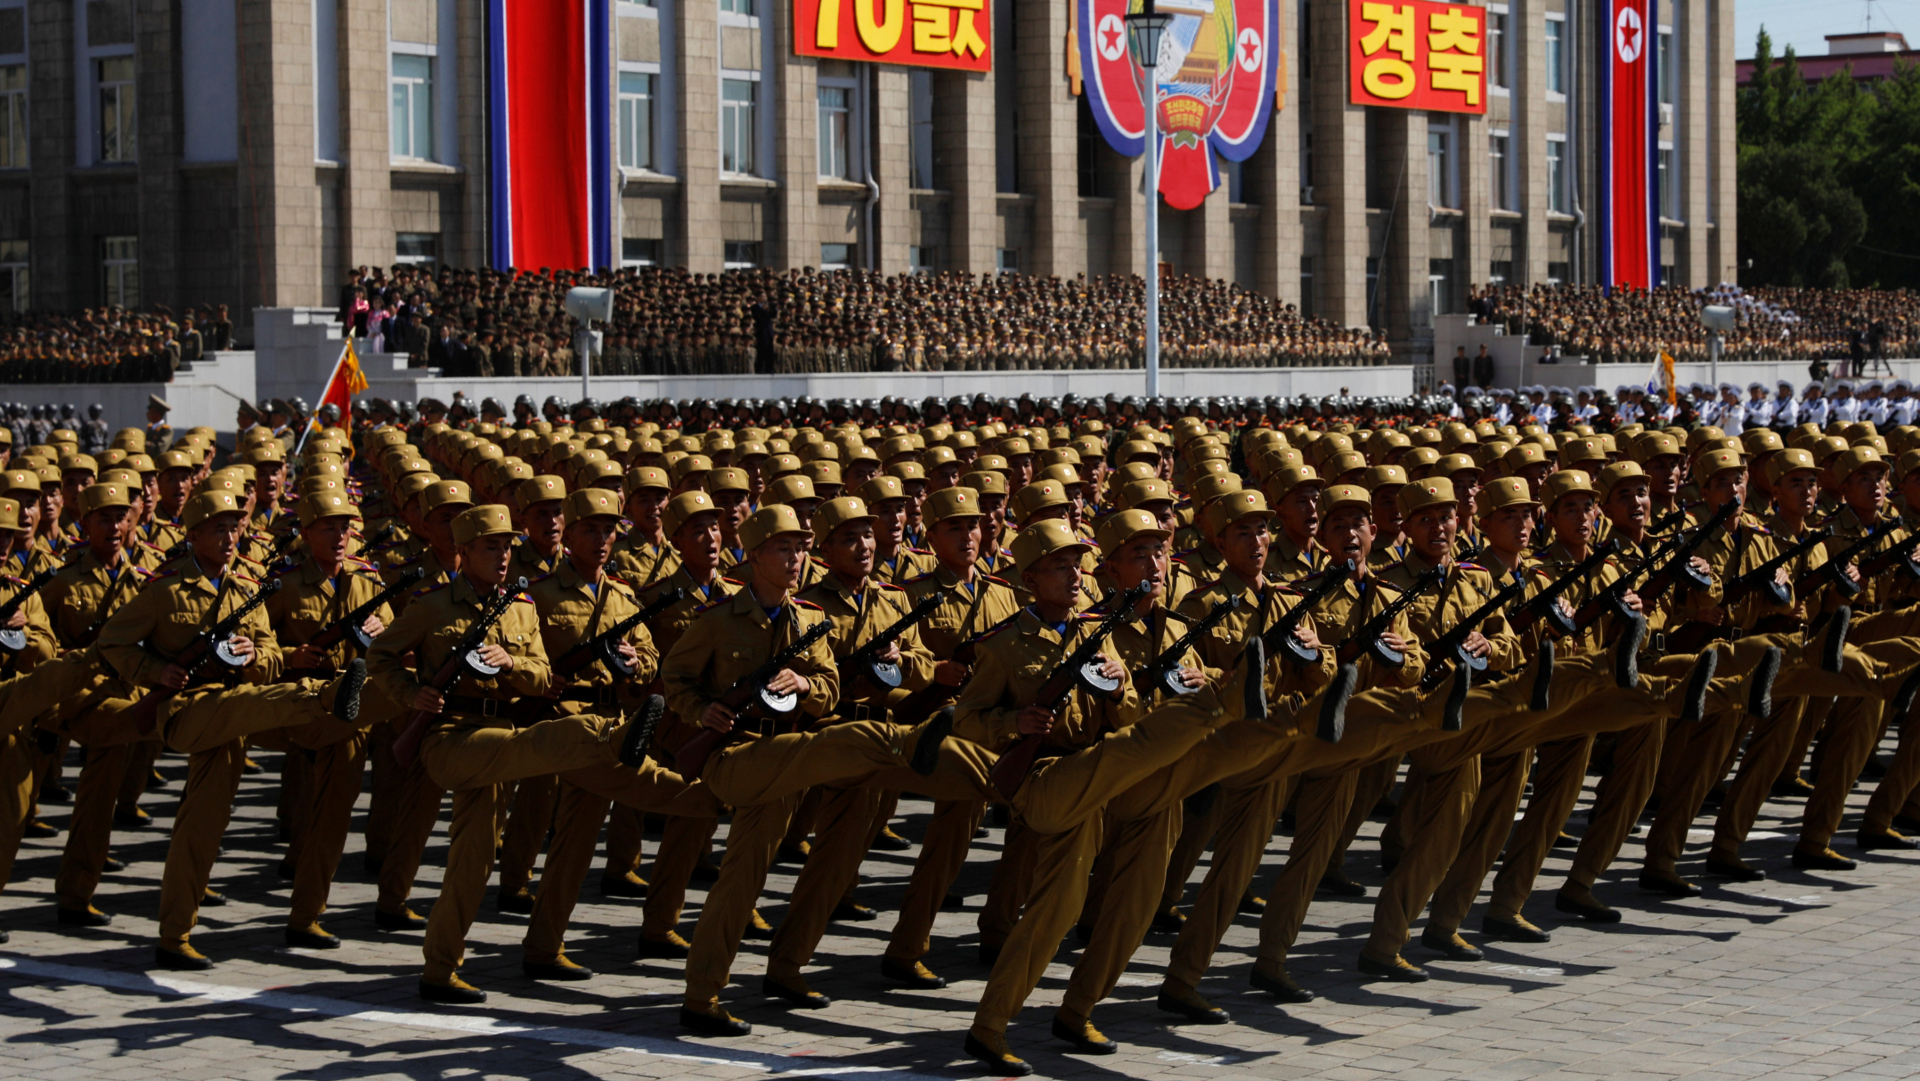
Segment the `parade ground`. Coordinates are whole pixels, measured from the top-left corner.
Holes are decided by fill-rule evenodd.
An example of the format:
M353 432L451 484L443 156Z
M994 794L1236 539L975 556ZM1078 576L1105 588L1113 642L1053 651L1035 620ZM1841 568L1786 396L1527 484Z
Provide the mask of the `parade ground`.
M57 927L51 893L60 840L26 841L0 909L12 943L0 949L0 1076L59 1081L356 1081L377 1078L701 1078L812 1077L888 1081L980 1075L959 1047L988 971L975 962L975 917L1003 837L998 828L976 842L960 884L968 909L941 915L929 964L951 980L942 992L901 992L879 977L877 958L915 852L872 854L859 896L882 911L875 923L834 923L807 978L835 1003L823 1011L790 1011L758 993L765 943L746 942L724 1003L756 1030L735 1042L683 1038L673 1020L683 992L678 963L633 960L640 902L605 900L588 884L569 954L599 974L586 984L534 984L519 973L524 919L485 908L469 939L468 978L492 994L484 1008L431 1007L417 998L420 936L375 931L372 879L360 869L360 808L326 922L347 944L336 952L291 951L280 944L289 889L279 877L273 795L278 756L256 754L268 773L247 776L212 884L230 903L203 910L196 944L219 963L205 974L148 971L168 819L114 837L126 871L107 876L95 901L117 919L99 932ZM1729 886L1699 876L1711 805L1679 870L1709 885L1702 897L1674 902L1637 890L1637 840L1595 890L1624 912L1619 925L1586 927L1551 911L1570 848L1550 858L1526 914L1554 933L1550 944L1523 947L1481 941L1477 908L1462 931L1487 950L1483 963L1450 963L1413 943L1406 954L1435 974L1425 985L1363 981L1353 967L1381 881L1371 820L1347 867L1371 891L1365 901L1319 895L1289 969L1320 998L1288 1007L1246 987L1256 918L1242 915L1201 990L1235 1018L1229 1027L1174 1026L1153 1005L1171 936L1152 934L1097 1020L1122 1049L1111 1057L1072 1056L1045 1031L1078 944L1071 938L1009 1037L1044 1078L1507 1079L1572 1076L1740 1078L1906 1077L1920 1071L1920 978L1910 930L1920 914L1920 854L1864 853L1854 873L1804 873L1787 866L1802 800L1768 802L1746 854L1769 879ZM781 865L769 879L760 910L777 925L796 869ZM429 902L445 864L443 833L429 847L414 900ZM902 833L917 840L931 804L906 800ZM1285 830L1271 843L1261 883L1285 860ZM696 882L683 927L695 919L705 888ZM1582 831L1593 781L1567 830ZM161 766L176 791L185 767L168 760ZM1849 806L1849 832L1869 788L1862 785ZM49 823L64 826L65 807L42 805Z

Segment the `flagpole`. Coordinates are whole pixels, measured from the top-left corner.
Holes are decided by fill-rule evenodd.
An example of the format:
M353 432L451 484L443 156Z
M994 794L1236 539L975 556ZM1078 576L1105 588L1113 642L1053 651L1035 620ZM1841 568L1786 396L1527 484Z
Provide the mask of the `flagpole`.
M339 373L352 344L351 332L345 338L342 349L330 374L323 386L318 398L323 404L326 393ZM293 456L297 458L307 438L317 422L317 412L315 418L310 418L304 427L293 451Z

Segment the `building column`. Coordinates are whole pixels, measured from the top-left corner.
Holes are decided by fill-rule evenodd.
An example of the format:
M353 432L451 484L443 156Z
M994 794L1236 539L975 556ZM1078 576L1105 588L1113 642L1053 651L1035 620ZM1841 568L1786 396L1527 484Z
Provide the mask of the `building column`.
M251 280L257 282L251 306L286 307L323 303L331 299L319 279L319 263L310 256L321 227L319 195L315 182L312 6L302 0L268 0L239 5L239 113L241 150L242 232L250 235L242 247L243 257L253 261ZM376 109L383 119L386 113L384 91ZM386 41L383 19L378 40Z
M1739 281L1735 119L1736 30L1733 0L1710 0L1705 17L1709 25L1704 74L1709 88L1706 129L1710 138L1701 160L1709 165L1709 203L1702 216L1703 228L1711 227L1707 276L1700 284L1704 286Z
M1017 147L1018 190L1036 197L1031 212L1032 236L1016 246L1023 248L1023 269L1033 274L1069 277L1085 269L1087 258L1079 211L1077 104L1067 81L1062 58L1069 25L1067 4L1026 2L1015 5L1017 40L1027 47L1014 50L1018 116Z
M386 0L336 0L338 16L339 127L342 164L338 197L343 266L328 268L336 277L350 267L390 265L397 247L392 215L392 159L388 75L390 35ZM447 43L441 51L452 52L455 44ZM455 65L460 69L479 65Z
M1464 212L1464 241L1455 254L1456 297L1462 312L1468 292L1473 286L1486 283L1491 273L1492 232L1489 127L1486 116L1463 116L1459 118L1460 143L1455 147L1460 181L1460 207Z
M488 144L485 18L480 4L464 3L454 5L458 55L463 59L457 68L458 102L458 140L465 181L461 189L462 219L457 230L442 229L442 239L454 264L475 267L489 263L491 161ZM618 205L622 188L616 164L612 197ZM620 239L616 232L612 257L616 269L620 259ZM617 69L611 77L617 81Z
M1300 304L1300 261L1305 248L1299 201L1299 110L1305 107L1297 74L1306 43L1292 40L1299 21L1295 0L1280 0L1280 29L1274 36L1274 47L1285 50L1281 104L1271 116L1265 139L1246 164L1246 202L1260 207L1254 230L1254 289L1283 303Z
M1322 1L1311 8L1310 47L1320 59L1313 74L1313 164L1316 201L1327 205L1321 266L1315 267L1319 316L1347 326L1365 325L1367 317L1366 265L1369 243L1366 207L1366 109L1348 104L1346 65L1338 60L1348 53L1346 6Z
M1183 261L1182 271L1212 280L1233 280L1235 254L1233 228L1230 213L1230 186L1223 172L1220 186L1204 200L1201 206L1187 212L1189 246Z
M978 275L993 272L997 266L997 200L995 130L996 115L994 73L940 72L932 74L935 184L949 194L950 236L944 269Z
M876 268L883 274L902 274L910 270L910 247L917 242L912 234L911 167L911 136L912 125L909 72L901 67L871 64L872 115L866 145L873 158L874 176L882 192L874 213L878 238L862 236L862 244L877 244Z
M818 90L818 60L793 54L791 43L793 34L791 5L775 2L761 7L763 32L771 32L775 45L770 75L775 97L775 157L773 178L777 183L773 200L777 208L777 220L768 232L767 266L782 270L819 265L821 256L818 222L819 201Z
M1514 157L1515 207L1523 216L1514 231L1514 281L1528 286L1547 280L1549 230L1546 155L1549 108L1545 102L1546 83L1543 12L1536 5L1516 4L1510 5L1510 51L1514 57L1509 154Z
M43 0L26 6L29 83L29 156L31 221L29 226L30 302L36 308L77 309L92 292L82 278L91 262L77 258L76 239L71 236L69 173L75 162L74 69L74 0Z
M1410 110L1384 109L1378 129L1380 145L1374 148L1383 163L1404 162L1398 186L1387 193L1390 205L1384 261L1379 271L1388 302L1379 315L1391 341L1405 343L1420 339L1430 342L1432 330L1430 267L1429 163L1427 153L1427 113Z
M680 75L677 96L678 216L666 228L667 261L685 266L692 273L717 273L722 269L724 252L720 216L719 149L719 32L717 3L682 2L674 5L673 47Z
M164 303L176 309L193 300L182 293L183 284L178 258L180 235L180 149L183 144L176 64L179 53L173 4L168 0L139 0L135 6L137 81L139 95L138 166L141 304Z
M1111 236L1107 273L1145 276L1145 245L1144 156L1125 158L1112 150L1103 137L1095 142L1096 167L1110 177L1113 206L1110 222ZM1163 202L1159 210L1163 216L1169 212Z
M1662 209L1665 216L1686 222L1677 240L1675 269L1681 284L1696 288L1712 285L1710 250L1711 243L1707 212L1709 175L1707 160L1710 150L1707 138L1711 89L1704 83L1708 76L1710 4L1707 0L1674 0L1670 7L1674 23L1673 30L1680 57L1675 120L1680 126L1679 138L1675 140L1675 168L1681 169L1681 205Z

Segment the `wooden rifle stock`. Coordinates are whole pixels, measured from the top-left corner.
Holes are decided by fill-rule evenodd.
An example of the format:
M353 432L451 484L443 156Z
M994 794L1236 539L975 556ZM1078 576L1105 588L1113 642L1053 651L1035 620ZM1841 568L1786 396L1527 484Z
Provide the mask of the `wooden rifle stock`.
M1616 546L1609 540L1601 544L1587 557L1536 595L1509 618L1517 633L1526 633L1542 618L1550 618L1549 611L1557 611L1558 599L1574 585L1591 575L1616 551ZM1576 631L1577 627L1562 615L1551 630L1555 637L1563 637Z
M1083 678L1082 669L1097 657L1105 640L1120 624L1132 618L1132 608L1152 590L1148 583L1139 583L1117 597L1108 597L1112 607L1069 657L1061 663L1036 692L1032 704L1053 711ZM1016 744L1000 756L990 772L991 781L1004 798L1010 800L1024 782L1043 745L1043 736L1036 734L1021 735Z
M1318 604L1347 581L1354 572L1353 564L1348 562L1336 567L1328 567L1320 582L1300 596L1300 600L1275 623L1260 633L1267 655L1272 656L1282 649L1286 649L1295 660L1302 664L1316 663L1319 659L1319 650L1307 650L1296 637L1297 630Z
M212 657L215 649L233 635L247 615L257 608L281 587L281 582L276 579L264 585L231 613L207 631L197 636L171 662L187 670L189 678ZM148 735L157 727L159 709L180 693L183 689L152 688L125 711L140 735Z
M1239 596L1231 596L1212 605L1207 614L1175 642L1146 665L1130 674L1130 678L1141 691L1143 698L1150 701L1162 690L1182 694L1190 693L1198 688L1174 687L1170 679L1181 667L1180 662L1189 650L1240 605Z
M959 694L965 684L951 685L934 682L927 687L912 693L889 711L897 723L918 724ZM969 668L975 663L979 642L1018 618L1017 613L997 623L959 645L950 660Z
M650 621L684 599L687 592L679 587L663 592L654 602L597 635L576 645L554 663L554 672L558 678L569 678L598 660L607 659L612 656L618 645L634 627Z
M1862 577L1866 579L1874 578L1897 566L1904 565L1911 565L1911 557L1916 548L1920 546L1920 530L1914 533L1860 566L1859 570Z
M890 689L898 685L898 668L894 667L894 678L891 684L887 681L877 658L883 653L905 632L922 621L947 602L951 595L942 590L929 595L838 663L843 699L852 680L864 677L876 687Z
M527 585L527 580L523 576L514 583L502 583L483 608L480 618L456 646L448 658L425 685L444 695L467 671L466 662L468 654L481 646L489 632ZM404 769L410 769L415 762L422 741L437 714L414 709L406 727L396 736L392 749L397 764Z
M1464 650L1464 642L1486 619L1516 598L1526 587L1525 579L1521 578L1510 582L1499 590L1486 602L1434 642L1429 652L1430 662L1420 682L1421 691L1430 691L1438 685L1455 666L1472 663Z

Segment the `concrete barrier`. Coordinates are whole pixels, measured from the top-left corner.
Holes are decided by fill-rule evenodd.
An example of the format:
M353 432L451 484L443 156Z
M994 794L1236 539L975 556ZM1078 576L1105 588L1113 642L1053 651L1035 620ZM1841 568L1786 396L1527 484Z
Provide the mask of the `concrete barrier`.
M28 405L73 403L80 421L86 420L86 408L93 403L103 404L105 421L114 429L146 426L145 411L149 395L159 395L173 407L168 421L176 430L205 425L229 438L234 429L238 403L256 399L256 353L236 351L213 353L177 374L173 383L8 384L0 387L0 400L20 402Z

